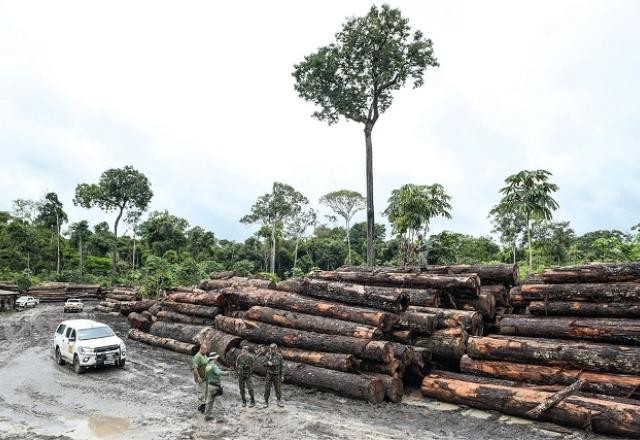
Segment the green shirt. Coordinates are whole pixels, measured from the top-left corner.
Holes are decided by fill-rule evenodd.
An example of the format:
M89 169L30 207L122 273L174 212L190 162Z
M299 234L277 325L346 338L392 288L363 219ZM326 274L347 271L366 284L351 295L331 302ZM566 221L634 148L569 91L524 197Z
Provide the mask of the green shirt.
M224 372L217 366L215 362L211 362L205 367L206 373L206 381L210 384L220 384L220 376L228 374L229 373Z
M205 370L206 366L209 362L208 357L198 352L194 357L192 363L192 368L198 370L199 375L201 379L204 379L206 374Z
M265 357L266 361L265 363L266 369L268 374L274 375L281 376L283 371L283 358L281 354L277 352L268 352Z
M250 354L241 354L236 361L236 367L238 374L244 377L247 377L251 375L253 371L254 361L254 356Z

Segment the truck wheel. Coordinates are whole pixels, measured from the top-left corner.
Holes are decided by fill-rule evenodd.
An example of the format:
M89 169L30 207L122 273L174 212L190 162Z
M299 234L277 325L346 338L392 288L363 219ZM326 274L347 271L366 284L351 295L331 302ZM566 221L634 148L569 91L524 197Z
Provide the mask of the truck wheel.
M74 356L73 367L74 371L76 374L80 374L84 373L84 369L80 364L80 363L79 359L77 355Z
M126 359L122 359L116 362L116 367L120 368L124 368Z
M65 362L61 355L59 348L60 347L56 347L55 354L55 359L57 364L63 366L61 365L65 365Z

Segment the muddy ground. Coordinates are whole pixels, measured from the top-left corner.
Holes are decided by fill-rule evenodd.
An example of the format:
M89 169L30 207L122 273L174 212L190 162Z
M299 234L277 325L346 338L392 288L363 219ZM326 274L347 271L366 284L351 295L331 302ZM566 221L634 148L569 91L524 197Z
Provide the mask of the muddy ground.
M554 438L577 439L605 439L605 437L550 425L503 416L499 413L479 411L422 398L416 390L408 391L404 404L387 403L375 405L339 397L332 394L285 385L283 389L286 404L284 408L272 407L265 409L241 408L236 382L231 378L224 378L224 395L217 404L225 419L223 423L205 422L200 414L195 412L196 401L188 356L150 347L134 341L127 341L129 358L124 370L107 367L76 375L69 366L57 366L52 357L51 345L54 329L64 319L80 317L97 319L107 323L125 340L128 327L127 319L93 313L90 305L83 314L71 316L62 313L62 304L49 304L19 312L0 314L0 439L253 439L260 440L279 439L527 439L532 440ZM262 380L257 378L257 396L262 394Z

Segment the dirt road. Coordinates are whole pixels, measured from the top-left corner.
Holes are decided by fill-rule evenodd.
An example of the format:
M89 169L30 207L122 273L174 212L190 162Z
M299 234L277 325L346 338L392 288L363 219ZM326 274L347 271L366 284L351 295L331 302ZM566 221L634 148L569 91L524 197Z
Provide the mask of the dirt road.
M406 397L405 403L372 405L320 392L285 385L283 390L286 401L285 408L241 408L236 384L233 378L224 378L224 395L216 407L225 417L225 423L204 422L201 415L195 412L196 401L190 367L190 357L154 348L132 341L127 341L129 358L124 369L106 367L77 376L69 366L57 366L52 357L51 342L54 329L61 320L78 317L94 318L107 323L125 340L128 327L125 318L95 315L88 306L87 312L72 316L63 314L61 303L9 314L0 314L0 439L254 439L258 440L321 439L525 439L531 440L552 438L585 439L587 433L502 416L498 413L479 411L424 399L416 392ZM262 395L262 380L257 378L257 396ZM594 440L607 438L590 435Z

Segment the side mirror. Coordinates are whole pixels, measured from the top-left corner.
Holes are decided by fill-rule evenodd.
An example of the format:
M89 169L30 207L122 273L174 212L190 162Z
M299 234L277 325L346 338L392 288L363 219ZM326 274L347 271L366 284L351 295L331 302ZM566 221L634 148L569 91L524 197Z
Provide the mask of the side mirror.
M76 338L75 337L71 337L67 340L70 342L75 342Z

